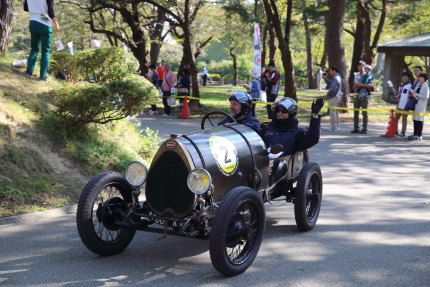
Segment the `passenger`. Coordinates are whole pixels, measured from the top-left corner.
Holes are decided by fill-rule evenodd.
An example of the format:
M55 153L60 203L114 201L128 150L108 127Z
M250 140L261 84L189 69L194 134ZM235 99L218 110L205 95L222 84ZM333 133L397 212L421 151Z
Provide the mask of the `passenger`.
M320 136L320 117L318 114L325 103L321 98L312 103L311 111L312 111L309 129L307 130L298 127L298 121L296 117L298 108L296 103L292 98L284 97L277 100L272 106L275 116L271 123L263 127L261 134L265 143L268 148L278 144L282 145L284 154L289 155L301 150L307 149L318 143Z
M230 103L230 109L232 117L239 123L245 125L249 127L258 133L259 133L260 129L260 122L256 117L252 115L252 100L251 96L247 93L243 91L239 90L233 90L233 92L229 99ZM219 125L223 125L227 123L229 119L224 119L217 124Z

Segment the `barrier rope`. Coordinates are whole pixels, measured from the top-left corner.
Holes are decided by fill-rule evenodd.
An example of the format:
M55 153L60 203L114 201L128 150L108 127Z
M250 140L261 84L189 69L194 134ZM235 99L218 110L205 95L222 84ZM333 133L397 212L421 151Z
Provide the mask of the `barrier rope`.
M360 112L365 111L369 112L386 113L391 113L392 109L372 108L365 109L359 108L350 108L334 106L324 106L325 108L341 110L345 110L358 111ZM394 112L400 114L415 115L427 117L430 117L430 113L422 113L410 111L398 110L394 109ZM175 98L179 99L183 99L186 97L189 99L201 100L203 99L195 97L187 96L175 96ZM269 105L273 104L273 102L268 102L256 101L252 103L260 104ZM311 107L311 104L299 103L298 106L301 107ZM212 101L217 101L222 102L224 101L214 100Z

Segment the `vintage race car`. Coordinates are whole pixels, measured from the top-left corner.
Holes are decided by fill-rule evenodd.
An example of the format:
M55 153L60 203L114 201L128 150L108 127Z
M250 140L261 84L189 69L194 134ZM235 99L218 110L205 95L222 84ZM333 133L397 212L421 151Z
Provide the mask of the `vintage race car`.
M227 276L237 275L243 272L250 266L257 254L261 244L265 228L265 211L263 203L284 197L286 201L294 204L295 218L299 230L308 231L314 227L318 218L322 199L322 178L320 168L317 163L309 162L307 151L300 151L293 155L286 156L276 153L282 151L282 146L275 146L268 152L262 138L253 130L247 126L235 123L217 126L212 123L217 115L233 118L225 112L216 111L206 114L201 123L202 130L186 135L173 135L161 145L152 162L149 170L139 162L130 163L124 175L116 172L101 173L90 180L84 188L80 197L77 212L77 226L80 237L87 248L98 254L106 256L118 253L128 246L137 230L200 238L209 238L209 250L212 263L219 272ZM204 127L208 122L213 126L209 128ZM143 190L144 199L139 199Z

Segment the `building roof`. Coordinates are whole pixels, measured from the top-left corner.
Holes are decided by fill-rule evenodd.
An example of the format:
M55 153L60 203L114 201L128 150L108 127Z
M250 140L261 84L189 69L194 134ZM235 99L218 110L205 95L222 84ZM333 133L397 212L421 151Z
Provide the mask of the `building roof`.
M425 55L430 55L430 32L428 33L424 33L410 36L399 39L393 40L380 44L378 48L378 52L386 53L387 52L401 52L404 54L412 56L416 54Z

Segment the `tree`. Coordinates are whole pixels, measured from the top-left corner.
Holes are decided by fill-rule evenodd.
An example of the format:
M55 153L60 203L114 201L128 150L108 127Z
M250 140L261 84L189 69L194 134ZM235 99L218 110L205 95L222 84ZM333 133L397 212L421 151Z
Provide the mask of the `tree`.
M305 31L306 45L306 55L307 71L308 87L311 88L315 88L315 84L313 74L313 66L312 51L311 34L308 19L307 4L307 0L302 0L302 4L303 23Z
M290 47L291 15L292 17L292 0L287 0L287 11L285 21L285 33L283 32L281 19L281 15L278 8L279 2L272 0L263 0L267 20L269 21L275 32L278 42L280 52L285 73L285 95L297 100L295 85L294 74L294 67L292 61L292 57Z
M342 80L342 87L343 97L341 102L342 106L347 107L349 103L349 86L347 81L345 80L347 67L346 63L344 47L343 27L344 15L345 17L346 0L328 0L328 10L326 14L325 24L326 28L325 39L325 50L327 51L328 61L330 66L338 66Z
M0 53L6 52L9 41L12 29L12 25L14 10L14 1L12 0L0 0Z
M393 1L385 0L371 2L360 0L356 0L356 24L355 31L352 31L346 28L344 30L353 36L354 40L354 44L350 74L349 75L349 85L351 89L351 92L354 92L353 88L355 67L360 59L371 65L375 57L378 44L385 22L387 14L387 5ZM375 11L380 11L378 24L372 40L372 19L371 15L372 9ZM381 7L377 7L377 2L380 2Z

